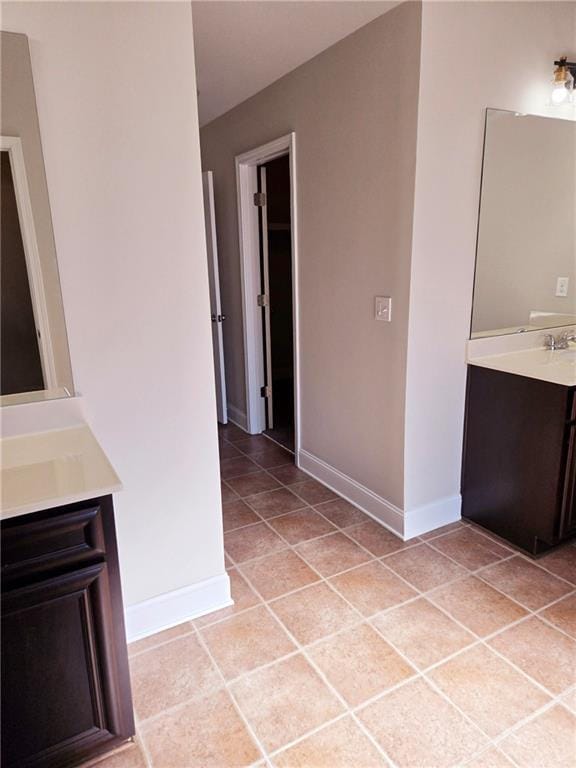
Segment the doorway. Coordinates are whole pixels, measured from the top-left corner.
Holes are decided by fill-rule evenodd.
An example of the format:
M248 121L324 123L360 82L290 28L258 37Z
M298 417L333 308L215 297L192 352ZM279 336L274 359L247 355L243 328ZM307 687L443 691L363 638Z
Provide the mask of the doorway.
M264 433L295 453L295 460L298 465L299 439L299 341L298 318L298 254L295 164L295 133L281 138L236 157L240 251L241 255L242 299L246 387L246 429L251 434Z
M258 166L258 194L256 199L259 211L260 268L261 288L260 301L262 313L264 391L266 423L265 434L289 450L294 451L294 361L293 324L292 253L290 191L290 157L286 154Z

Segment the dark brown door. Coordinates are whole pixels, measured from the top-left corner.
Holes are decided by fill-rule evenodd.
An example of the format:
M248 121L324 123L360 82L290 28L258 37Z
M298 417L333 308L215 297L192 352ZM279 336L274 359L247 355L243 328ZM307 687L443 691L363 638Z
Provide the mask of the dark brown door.
M134 733L119 578L112 525L112 506L107 499L88 507L83 519L76 505L50 513L39 513L29 522L22 518L22 533L30 532L32 526L40 527L35 534L35 549L30 549L30 541L20 554L24 563L42 559L47 569L43 574L31 570L28 577L8 563L2 600L2 768L61 768L78 765L95 755L119 745ZM74 559L86 556L86 549L76 541L81 535L94 545L91 550L97 562L66 567L65 553ZM5 532L4 553L8 558L16 552L18 525ZM72 520L62 537L59 558L49 558L46 553L58 544L54 533L68 518ZM99 520L102 511L107 550L105 556L100 547Z

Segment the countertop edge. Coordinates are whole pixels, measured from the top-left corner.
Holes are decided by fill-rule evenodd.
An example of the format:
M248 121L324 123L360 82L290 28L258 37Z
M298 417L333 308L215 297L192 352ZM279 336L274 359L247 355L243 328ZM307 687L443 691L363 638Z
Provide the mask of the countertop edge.
M60 497L45 498L40 501L27 504L9 509L2 508L0 518L2 522L17 517L67 505L90 500L122 491L123 487L121 483L117 483L112 485L92 489L88 492L78 493Z

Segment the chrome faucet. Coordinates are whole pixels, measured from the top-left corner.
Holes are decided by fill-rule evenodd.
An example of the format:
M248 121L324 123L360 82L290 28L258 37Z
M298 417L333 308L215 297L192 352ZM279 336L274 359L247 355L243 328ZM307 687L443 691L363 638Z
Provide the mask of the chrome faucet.
M563 350L568 349L571 342L576 342L576 333L572 332L572 333L566 331L559 335L557 337L550 333L545 335L544 340L544 344L545 348L553 351L556 350Z

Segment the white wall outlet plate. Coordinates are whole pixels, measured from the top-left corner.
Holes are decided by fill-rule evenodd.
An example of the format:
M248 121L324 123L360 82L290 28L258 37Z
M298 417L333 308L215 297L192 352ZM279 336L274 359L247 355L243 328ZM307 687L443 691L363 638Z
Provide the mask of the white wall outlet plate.
M392 301L391 297L375 297L375 319L380 321L387 322L391 322Z
M556 285L556 297L567 297L568 293L569 283L569 277L558 277Z

